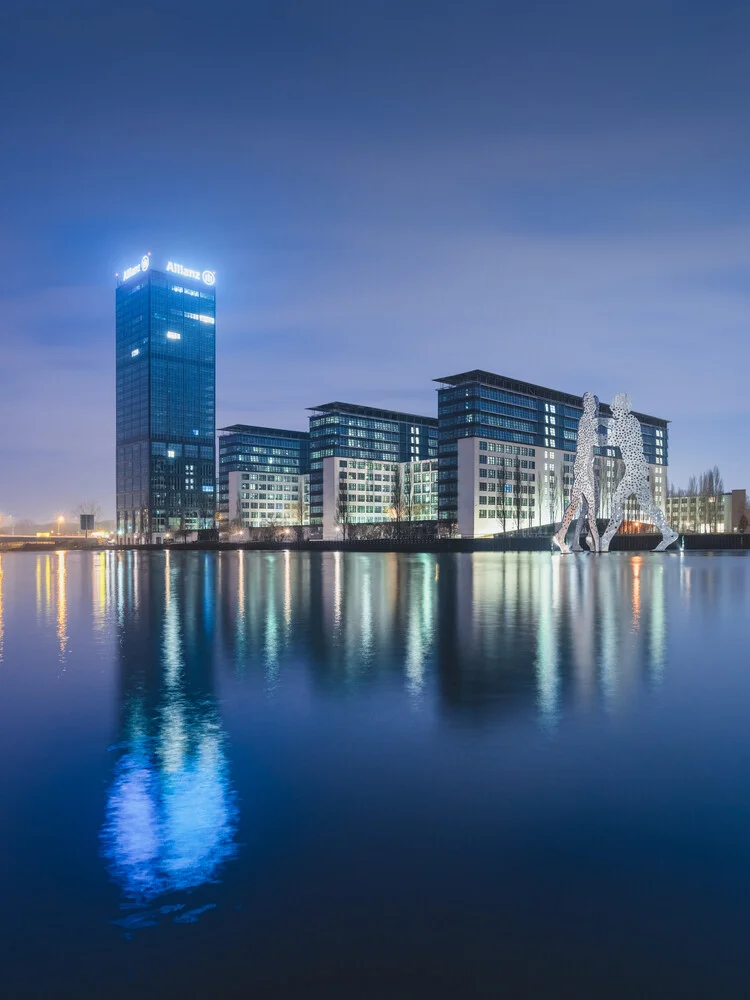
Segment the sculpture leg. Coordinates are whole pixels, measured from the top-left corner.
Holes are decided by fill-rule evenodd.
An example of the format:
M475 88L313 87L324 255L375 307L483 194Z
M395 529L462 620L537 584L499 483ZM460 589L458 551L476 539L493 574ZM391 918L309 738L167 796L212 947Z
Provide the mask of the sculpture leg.
M581 536L582 529L588 513L588 506L584 497L581 504L575 526L573 539L571 547L571 551L576 552L582 551Z
M580 488L574 485L570 503L564 513L560 529L553 535L553 541L558 547L563 554L568 554L570 550L565 540L565 537L581 500L581 495Z
M644 513L658 528L662 535L662 539L654 551L663 551L678 538L678 533L672 529L662 511L653 501L647 484L636 493L639 504Z
M591 539L593 552L600 552L600 542L596 520L596 515L595 498L593 495L585 498L587 506L587 517Z
M624 516L624 505L625 501L632 490L630 486L624 487L624 479L617 488L613 497L612 506L612 514L609 522L604 534L601 539L600 552L608 552L610 543L620 526ZM628 493L624 492L628 488Z

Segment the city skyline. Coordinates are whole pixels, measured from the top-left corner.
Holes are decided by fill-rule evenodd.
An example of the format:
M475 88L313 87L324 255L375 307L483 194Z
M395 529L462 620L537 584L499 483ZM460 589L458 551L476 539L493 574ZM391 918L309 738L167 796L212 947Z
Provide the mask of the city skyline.
M748 412L740 363L745 333L748 208L744 98L750 73L744 55L750 12L731 3L716 11L637 3L620 22L585 4L565 13L549 3L508 12L485 5L327 6L325 17L297 5L249 6L194 32L198 6L187 2L176 17L166 6L155 12L155 40L140 39L137 3L127 17L75 3L85 17L11 9L6 36L15 40L0 72L13 99L3 110L9 141L0 170L4 231L0 245L5 280L0 328L0 510L41 519L95 496L107 517L114 514L113 276L152 249L215 268L220 299L217 347L217 427L240 423L305 430L308 406L327 398L427 415L437 412L433 378L442 371L490 370L573 393L630 391L636 409L670 419L670 479L683 486L692 471L719 464L728 489L745 485ZM192 91L181 75L193 55L206 70ZM145 57L140 66L130 58L135 39Z

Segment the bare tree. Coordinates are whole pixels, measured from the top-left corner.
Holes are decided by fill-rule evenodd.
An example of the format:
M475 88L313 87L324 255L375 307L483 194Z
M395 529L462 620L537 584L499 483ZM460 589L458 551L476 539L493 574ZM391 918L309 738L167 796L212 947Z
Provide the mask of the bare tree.
M405 507L404 488L402 470L400 465L395 465L392 477L392 483L391 504L388 510L388 513L394 525L396 538L400 538L402 533L402 525L405 515Z
M234 516L230 522L229 527L231 531L239 531L244 528L244 524L242 515L241 498L239 491L237 494L236 505Z
M702 500L699 491L699 486L697 478L692 474L688 481L687 494L688 498L695 498L695 503L688 503L688 508L692 515L692 522L691 527L693 531L697 531L700 518L700 513L699 509L702 505Z
M559 501L559 479L556 472L549 473L548 490L548 499L549 521L551 524L555 524L557 520L557 516Z
M714 532L718 530L718 514L719 504L724 492L724 483L718 466L714 465L711 471L711 477L713 504Z
M416 519L415 508L416 506L414 498L414 474L412 465L410 474L407 478L403 477L402 493L403 499L404 520L410 522ZM401 470L401 465L398 469Z
M303 487L303 483L299 482L299 494L293 504L293 512L295 523L295 536L298 541L304 540L305 505Z
M340 483L338 490L336 500L336 520L342 531L342 539L346 540L348 536L348 527L351 522L351 515L349 509L348 494L342 490Z

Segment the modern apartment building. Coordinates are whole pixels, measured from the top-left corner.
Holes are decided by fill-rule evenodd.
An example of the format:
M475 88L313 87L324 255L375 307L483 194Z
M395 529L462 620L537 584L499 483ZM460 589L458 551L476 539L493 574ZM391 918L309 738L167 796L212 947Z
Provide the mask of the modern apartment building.
M456 523L460 536L474 537L559 521L572 486L578 421L582 412L582 397L479 370L436 379L441 387L438 391L439 452L439 519ZM635 413L640 423L655 501L663 506L666 496L668 457L668 423L663 419ZM609 516L612 496L623 471L618 449L605 446L598 449L595 465L600 487L600 518ZM608 405L600 405L603 434L611 414ZM628 507L627 516L638 520L639 512L633 500Z
M310 427L310 523L320 538L333 538L343 510L337 511L342 471L346 475L348 504L358 509L345 511L350 523L373 523L390 519L388 509L393 506L392 487L399 478L405 484L408 469L410 488L417 485L416 476L432 475L432 463L437 457L437 418L341 402L334 402L311 408ZM349 490L349 481L365 484L365 490ZM421 466L430 462L430 469L423 471ZM432 484L421 481L419 486L429 485L432 495Z
M716 532L722 533L742 530L742 517L748 518L746 489L738 489L715 496L697 495L667 496L665 503L665 512L669 523L676 531L701 533Z
M323 539L328 540L337 538L350 525L383 523L397 519L403 522L424 521L438 521L438 496L437 491L438 459L415 462L384 463L327 456L323 460Z
M116 502L118 534L126 541L160 541L168 532L205 530L214 526L215 498L215 331L216 313L215 272L193 269L169 260L156 269L149 255L145 255L119 277L116 292Z
M309 523L309 432L239 424L220 429L218 440L219 470L218 495L218 514L220 525L240 521L248 527L261 527L273 524L288 526Z

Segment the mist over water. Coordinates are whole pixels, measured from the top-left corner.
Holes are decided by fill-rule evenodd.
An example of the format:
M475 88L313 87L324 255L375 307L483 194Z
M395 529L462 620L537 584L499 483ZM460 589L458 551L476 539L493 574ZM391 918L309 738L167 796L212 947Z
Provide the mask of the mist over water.
M727 995L745 980L746 899L750 888L750 684L747 663L750 562L742 553L555 557L545 553L414 554L134 551L0 555L0 842L6 929L0 948L8 995L273 995L384 996L430 989L493 996L500 988L593 994Z

